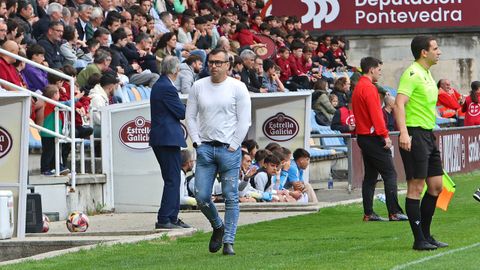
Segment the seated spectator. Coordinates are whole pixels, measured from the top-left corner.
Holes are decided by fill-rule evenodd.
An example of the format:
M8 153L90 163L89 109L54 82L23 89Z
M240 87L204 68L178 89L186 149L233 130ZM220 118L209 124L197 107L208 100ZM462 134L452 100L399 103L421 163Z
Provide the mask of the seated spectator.
M333 117L331 125L331 129L340 131L342 133L349 133L354 134L355 132L355 118L352 110L352 106L350 101L350 97L349 96L346 106L339 107L336 111Z
M243 149L249 154L251 158L254 158L256 154L257 150L258 152L259 147L258 143L254 140L253 139L249 139L242 142L242 149Z
M271 142L266 145L265 149L270 151L271 152L277 151L281 151L282 148L281 145L275 142Z
M240 73L241 81L245 83L248 89L248 91L258 93L266 93L267 89L264 87L262 87L262 83L259 81L254 68L255 62L254 62L256 55L253 51L249 50L245 50L240 54L243 64L243 69Z
M287 181L285 184L285 188L293 188L293 192L290 192L290 195L295 198L299 202L310 202L317 203L318 200L314 191L310 184L304 182L304 172L308 166L310 161L310 156L309 152L301 148L297 148L293 153L293 161L290 166L288 173Z
M99 109L108 105L113 104L112 98L114 90L116 89L119 82L113 72L107 72L102 75L99 83L94 88L90 90L89 96L91 100L90 104L91 108L96 110L91 117L93 121L95 137L100 137L101 131L101 121Z
M281 162L277 169L276 175L272 177L273 187L272 194L277 197L279 202L296 202L295 198L291 196L289 190L284 188L287 181L288 175L288 171L290 167L291 163L291 151L286 148L282 148L282 150L273 152L273 155L277 156Z
M390 95L386 95L384 99L384 106L382 109L384 116L384 118L388 131L396 131L397 129L396 122L394 116L393 110L395 105L395 99L394 97Z
M191 206L195 206L197 205L196 201L194 197L189 196L187 185L186 174L192 170L194 166L194 162L192 159L192 155L189 150L185 149L181 151L181 171L180 194L180 207Z
M339 47L339 43L337 39L332 39L329 50L325 53L325 56L329 63L327 67L331 69L334 69L338 67L346 67L347 65L346 60L342 58L340 54L338 52Z
M101 26L97 28L96 29L93 35L93 39L95 39L99 42L100 46L100 48L107 50L108 50L109 47L111 43L111 34L109 30Z
M280 70L280 79L286 88L291 91L295 91L298 89L304 88L302 85L296 82L293 76L290 58L290 51L289 49L285 47L281 47L279 50L279 56L277 59L277 65L279 66Z
M38 44L42 46L45 50L45 58L50 68L54 68L59 69L63 67L64 60L64 56L60 52L60 47L62 40L64 29L63 23L59 21L52 21L48 26L48 28L44 37L38 41Z
M93 39L89 39L86 43L86 47L85 54L84 54L78 59L77 60L76 65L77 71L81 71L81 70L94 62L94 56L96 52L100 47L100 42L99 44L98 40L91 38Z
M47 15L42 18L33 24L32 27L33 28L32 33L33 37L37 40L39 40L48 32L50 27L52 23L61 23L62 27L64 26L61 20L63 16L62 11L63 13L63 6L58 3L50 3L49 5L47 1L48 6L46 12ZM60 39L63 33L59 33Z
M272 181L272 177L276 175L277 169L280 165L280 160L275 155L271 154L264 159L264 163L263 167L258 170L254 178L250 183L252 187L264 193L264 194L262 199L266 201L279 201L271 197L272 196L273 186Z
M241 74L244 68L243 62L241 58L238 56L234 56L234 60L232 64L232 67L230 76L236 79L241 80Z
M109 70L109 66L112 60L111 53L103 49L100 49L95 52L94 58L94 62L93 63L89 65L78 74L77 78L77 82L81 88L87 85L88 80L91 75L96 74L101 74Z
M26 84L29 90L34 91L42 91L48 83L47 78L47 72L30 64L26 64L25 69L21 73ZM45 61L45 50L41 45L35 44L28 47L26 53L27 58L38 64L43 65L48 65Z
M471 88L470 95L466 97L466 99L462 106L462 110L465 114L464 126L469 126L480 125L480 114L478 113L480 110L480 104L479 100L480 90L479 92L480 86L480 81L475 81L471 83Z
M17 71L14 65L16 59L6 55L0 54L0 78L18 86L23 87L22 79L20 75ZM11 53L18 55L20 47L15 41L8 40L3 43L2 48L3 49ZM15 89L5 85L2 85L2 88L8 91L16 91Z
M262 81L264 76L263 63L263 59L261 58L257 55L255 58L254 63L254 68L259 81L261 82Z
M343 107L347 105L347 100L350 95L350 79L347 77L339 77L334 83L333 91L330 93L336 95L338 98L338 104L336 107L337 109L341 107Z
M31 45L36 43L36 41L32 36L32 31L33 31L31 22L30 21L34 18L35 14L34 15L33 10L32 3L29 2L31 1L22 0L18 1L17 12L18 13L14 14L13 14L9 17L11 18L17 22L19 26L23 29L24 33L24 38L25 42L27 45Z
M205 51L209 52L212 46L212 36L207 26L208 22L206 18L202 16L201 17L197 17L194 19L195 25L195 30L193 40L196 40L195 46L199 49L205 50Z
M285 88L279 77L279 72L277 74L277 69L275 63L270 59L266 59L263 63L263 68L265 73L263 78L262 85L262 86L266 88L268 92L284 92ZM278 70L279 71L279 67Z
M329 98L327 90L327 82L323 80L318 80L314 85L314 92L312 95L312 108L316 113L316 122L320 125L326 126L330 126L334 115L336 110ZM336 95L332 95L337 101L338 103L338 99Z
M183 94L189 94L191 88L202 68L202 60L199 56L195 55L190 55L185 62L180 65L180 70L175 82L175 87L176 85L177 90Z
M253 165L257 167L257 171L260 167L261 169L264 165L264 160L268 155L272 154L272 152L268 150L264 149L259 149L255 154L255 160L253 161Z
M64 59L63 65L71 65L77 68L85 67L87 64L86 62L78 63L76 62L85 54L81 47L86 47L86 43L78 39L78 34L76 28L72 26L66 26L63 35L63 39L67 41L60 46L60 53L63 55Z
M240 171L239 186L238 184L239 194L239 202L255 202L262 198L263 193L256 189L251 186L250 181L252 181L257 171L257 167L252 165L252 159L250 155L246 152L242 150L242 161Z
M256 36L249 30L247 25L243 23L238 23L236 29L236 33L230 38L239 42L241 47L246 46L250 46L256 43L262 43L260 39Z
M183 43L191 43L195 44L197 40L193 40L191 33L194 31L195 27L194 19L192 17L188 16L183 16L181 26L178 31L178 36L177 34L178 42Z
M437 84L439 90L438 95L437 107L440 113L440 116L444 118L457 118L459 110L462 115L461 110L462 106L465 101L465 97L462 96L458 91L451 87L451 82L447 79L440 79Z
M137 63L128 64L129 62L123 53L121 48L125 47L128 41L126 32L122 29L119 29L112 34L112 41L113 43L110 48L112 55L112 60L110 64L110 68L111 68L119 74L124 75L128 77L130 83L137 85L144 85L152 87L158 79L160 75L152 73L150 70L142 70L141 66Z
M169 33L165 33L160 39L158 43L156 53L155 53L157 61L157 71L158 69L161 73L161 63L166 56L173 56L177 57L175 50L175 49L177 45L177 39L174 33L170 32Z

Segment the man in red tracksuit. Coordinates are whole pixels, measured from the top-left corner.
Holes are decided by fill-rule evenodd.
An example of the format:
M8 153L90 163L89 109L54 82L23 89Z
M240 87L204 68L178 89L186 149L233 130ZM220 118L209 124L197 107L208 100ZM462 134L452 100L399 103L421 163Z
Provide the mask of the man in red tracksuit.
M373 82L377 81L381 75L381 61L372 57L366 57L361 60L361 66L363 75L358 82L353 92L352 101L353 112L355 117L356 123L357 142L362 151L365 173L362 188L362 192L364 212L364 221L384 221L388 220L379 216L373 211L373 200L378 173L382 176L384 182L386 201L390 221L401 221L408 220L398 203L397 192L397 177L390 148L393 146L386 127L380 102L378 91Z

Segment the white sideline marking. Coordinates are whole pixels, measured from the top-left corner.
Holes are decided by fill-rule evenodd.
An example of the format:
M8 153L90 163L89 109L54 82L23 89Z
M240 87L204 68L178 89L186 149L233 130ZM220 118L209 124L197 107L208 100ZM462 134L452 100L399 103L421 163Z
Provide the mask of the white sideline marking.
M451 250L444 252L439 253L435 255L427 257L401 265L396 266L391 270L397 270L404 269L410 266L425 262L436 258L462 251L473 248L479 246L480 246L480 243L476 243L469 246L467 246Z

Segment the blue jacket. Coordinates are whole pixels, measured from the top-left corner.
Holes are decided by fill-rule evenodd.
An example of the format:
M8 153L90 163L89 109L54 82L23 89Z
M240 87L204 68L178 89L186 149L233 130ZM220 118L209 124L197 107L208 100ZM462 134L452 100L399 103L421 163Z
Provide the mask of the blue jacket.
M151 119L152 123L149 142L150 146L174 146L185 147L187 146L184 138L184 132L181 125L180 120L185 119L185 106L179 98L177 90L170 80L166 75L162 75L157 82L153 86L150 99L151 109Z

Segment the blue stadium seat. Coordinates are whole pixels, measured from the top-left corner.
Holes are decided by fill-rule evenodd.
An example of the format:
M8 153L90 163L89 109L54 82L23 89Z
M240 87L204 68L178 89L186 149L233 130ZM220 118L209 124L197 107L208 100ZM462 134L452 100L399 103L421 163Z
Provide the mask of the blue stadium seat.
M330 149L326 149L310 148L309 150L310 156L312 159L326 157L330 156L335 154L335 151Z

